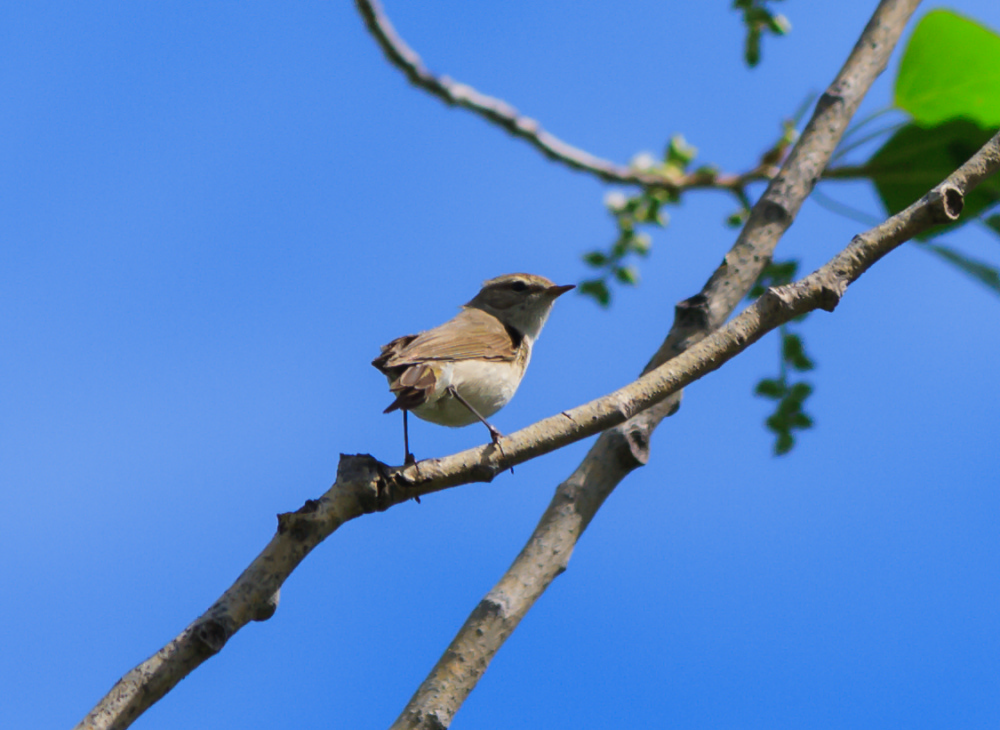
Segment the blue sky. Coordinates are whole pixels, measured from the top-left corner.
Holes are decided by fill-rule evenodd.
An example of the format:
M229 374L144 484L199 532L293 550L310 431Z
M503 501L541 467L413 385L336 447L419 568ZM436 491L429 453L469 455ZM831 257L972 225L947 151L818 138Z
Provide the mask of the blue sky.
M384 60L349 3L54 3L8 4L0 10L0 221L0 487L4 644L0 659L0 713L12 727L64 728L77 722L121 675L169 641L223 592L272 536L276 516L322 493L334 479L339 453L367 452L393 464L402 452L399 416L381 414L391 397L370 361L388 339L439 324L493 275L525 270L571 284L589 275L579 255L608 245L615 232L601 201L610 187L544 160L526 145L411 88ZM789 457L774 459L753 384L777 369L773 335L687 390L681 411L656 431L651 462L619 487L584 535L569 566L507 643L455 721L454 728L699 727L995 727L1000 721L1000 593L999 302L995 296L915 247L903 247L852 286L836 314L813 314L802 331L812 358L816 426ZM489 484L464 486L349 523L313 553L286 584L274 619L247 627L135 725L142 728L385 727L392 721L470 611L511 562L552 494L590 446L588 441L531 462ZM506 100L573 145L622 163L682 132L705 161L733 171L749 168L808 94L822 90L839 68L876 3L784 3L794 32L765 42L763 65L750 72L740 62L741 27L726 3L463 3L387 3L396 27L432 68ZM618 291L610 311L572 294L559 300L516 399L492 420L508 432L626 384L639 371L669 328L675 303L698 291L735 237L721 222L735 206L720 193L688 194L641 265L641 287ZM778 250L815 269L865 227L809 202ZM411 447L423 458L482 444L486 431L411 422ZM997 262L997 241L970 226L947 240L970 255ZM867 184L824 186L829 196L874 214L879 209ZM951 6L998 30L1000 7L993 0L967 0ZM862 109L861 117L887 105L898 54Z

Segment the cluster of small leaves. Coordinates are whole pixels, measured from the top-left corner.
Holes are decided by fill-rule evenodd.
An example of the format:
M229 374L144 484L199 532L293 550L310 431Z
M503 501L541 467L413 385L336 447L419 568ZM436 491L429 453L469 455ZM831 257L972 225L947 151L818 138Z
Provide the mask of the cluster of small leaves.
M789 371L805 372L814 368L814 364L805 353L801 338L797 335L788 331L788 327L783 325L780 329L781 341L781 370L779 378L766 378L759 381L754 391L756 395L776 401L775 411L764 421L767 428L775 434L774 451L775 455L784 455L791 451L795 443L794 431L810 429L813 425L813 419L804 411L803 404L813 391L812 385L805 381L791 382L788 375Z
M794 431L807 430L813 426L813 419L804 411L804 404L814 390L807 381L793 381L790 374L811 371L815 366L805 351L802 338L793 332L787 324L779 328L781 343L779 366L779 375L775 378L760 379L755 388L755 395L776 401L774 412L764 421L767 428L775 434L774 455L784 455L791 451L795 443ZM798 266L797 260L772 262L765 268L757 282L750 292L747 298L755 299L762 295L768 287L784 285L794 280ZM799 317L796 321L800 322L805 317Z
M644 192L629 199L620 193L608 194L605 203L616 220L618 228L618 236L608 251L590 251L583 256L583 262L599 271L599 275L582 282L578 288L580 293L592 297L603 307L610 306L611 292L607 282L612 280L624 285L635 286L639 281L638 269L633 265L624 262L633 254L644 257L649 255L651 240L648 234L637 231L636 227L643 224L666 225L660 210L661 202L649 192Z
M767 2L777 2L781 0L734 0L733 8L743 12L743 21L747 29L744 54L747 65L752 68L759 64L761 56L761 42L763 34L767 32L779 36L787 34L791 29L790 23L785 16L771 12L767 6Z
M649 234L639 229L644 226L666 227L668 219L662 207L680 200L677 189L666 187L652 187L644 189L630 197L619 191L609 193L605 199L605 204L616 223L618 234L610 249L605 251L595 250L584 254L583 259L588 266L598 270L597 276L582 282L578 288L580 293L591 297L604 308L611 302L610 282L631 286L638 284L639 274L635 265L627 262L633 254L644 258L650 253L651 241ZM689 146L681 135L675 135L669 142L662 162L655 161L649 154L639 155L632 163L634 167L660 175L667 180L678 180L683 177L697 153L696 148Z

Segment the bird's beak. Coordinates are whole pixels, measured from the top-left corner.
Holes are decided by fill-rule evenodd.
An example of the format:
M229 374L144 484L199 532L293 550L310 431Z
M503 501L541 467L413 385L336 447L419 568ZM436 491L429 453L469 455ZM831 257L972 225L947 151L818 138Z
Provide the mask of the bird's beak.
M563 285L559 286L553 286L548 288L547 292L554 298L559 296L575 288L576 285Z

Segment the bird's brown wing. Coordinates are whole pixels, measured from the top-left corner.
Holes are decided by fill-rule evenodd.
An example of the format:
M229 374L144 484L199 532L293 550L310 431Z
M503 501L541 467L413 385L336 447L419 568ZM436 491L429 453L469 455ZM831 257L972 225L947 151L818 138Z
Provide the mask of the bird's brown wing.
M496 361L512 361L516 359L520 339L515 332L508 331L498 319L477 308L465 308L452 320L438 327L418 334L401 337L382 347L380 355L371 364L390 378L390 390L397 398L385 411L387 413L400 408L410 410L423 404L436 387L437 377L434 361L449 360L482 359ZM463 334L456 338L456 329Z
M520 338L506 328L496 317L474 308L465 308L454 319L436 328L414 335L398 338L382 348L382 353L373 361L373 365L386 374L394 368L421 363L430 360L453 360L480 359L496 361L512 361L516 359ZM456 336L456 330L461 333L461 337Z

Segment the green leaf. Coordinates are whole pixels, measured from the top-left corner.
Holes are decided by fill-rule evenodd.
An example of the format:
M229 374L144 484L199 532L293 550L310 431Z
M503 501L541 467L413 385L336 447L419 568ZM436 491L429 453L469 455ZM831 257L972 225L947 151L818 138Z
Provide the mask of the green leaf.
M996 267L970 258L948 247L941 245L927 245L926 248L940 256L950 263L988 287L1000 295L1000 273Z
M813 419L806 414L801 412L797 413L791 418L790 423L791 427L797 429L810 429L813 425Z
M779 380L773 379L762 379L757 384L754 391L756 395L774 399L782 398L786 392L786 387L784 383Z
M785 35L791 31L791 24L785 16L780 14L776 14L769 17L767 21L767 25L769 29L773 34L781 36Z
M765 421L766 426L772 431L776 433L787 432L789 429L787 416L779 411L776 411L775 413L768 417Z
M790 283L796 275L798 267L798 260L793 259L777 263L773 261L764 269L771 281L771 286L778 286Z
M813 370L815 366L814 362L804 354L800 356L789 360L789 365L795 370L799 372L805 372Z
M605 265L608 259L606 255L599 251L593 251L583 256L583 260L589 265L595 267L601 267Z
M658 214L659 204L657 201L655 204L655 210L651 203L650 199L643 197L634 212L634 219L640 223L645 223L654 222Z
M747 211L743 210L738 211L738 212L730 214L725 221L725 225L730 228L737 228L743 225L748 216Z
M813 370L815 368L815 364L811 359L804 355L793 360L789 363L793 368L795 370L799 372L805 372Z
M796 415L801 412L801 404L797 401L785 397L779 404L776 413L787 428Z
M614 270L614 274L616 278L620 283L632 286L638 285L638 273L633 267L629 266L617 267Z
M667 148L666 158L666 162L683 170L691 163L697 155L697 148L687 143L683 135L675 134L671 138Z
M761 56L761 38L765 30L775 35L785 35L791 30L791 23L782 15L772 13L767 6L768 1L776 2L779 0L734 0L732 7L737 10L742 11L744 24L747 30L744 53L746 63L752 68L759 63Z
M804 401L812 394L813 390L812 386L808 383L804 382L798 382L791 386L789 390L789 397L800 403Z
M936 10L927 14L916 27L904 53L895 85L895 104L910 114L919 125L932 126L951 119L962 118L976 122L983 127L1000 127L1000 36L980 24L947 10Z
M635 235L630 242L630 249L639 255L644 257L649 254L651 247L651 239L648 235L640 233Z
M631 246L634 235L634 229L630 227L627 229L622 229L620 235L613 245L611 250L609 259L619 260L627 253Z
M815 367L813 362L805 354L803 345L800 336L793 334L787 334L783 337L782 346L782 358L794 369L798 371L806 371L811 370Z
M954 120L929 130L910 123L902 127L875 153L865 167L873 181L887 213L891 215L901 211L924 195L966 161L996 133L997 129L983 129L966 120ZM920 237L925 239L963 224L1000 200L1000 178L995 176L986 180L966 196L962 219L949 225L936 227L932 233Z
M774 454L778 456L784 455L791 451L796 440L788 430L783 432L779 433L774 446Z
M761 56L761 32L759 28L755 26L750 29L747 34L744 55L745 53L745 61L751 68L755 67L759 64Z
M610 292L605 282L600 279L583 281L578 288L579 293L593 298L603 307L609 306L611 297Z

